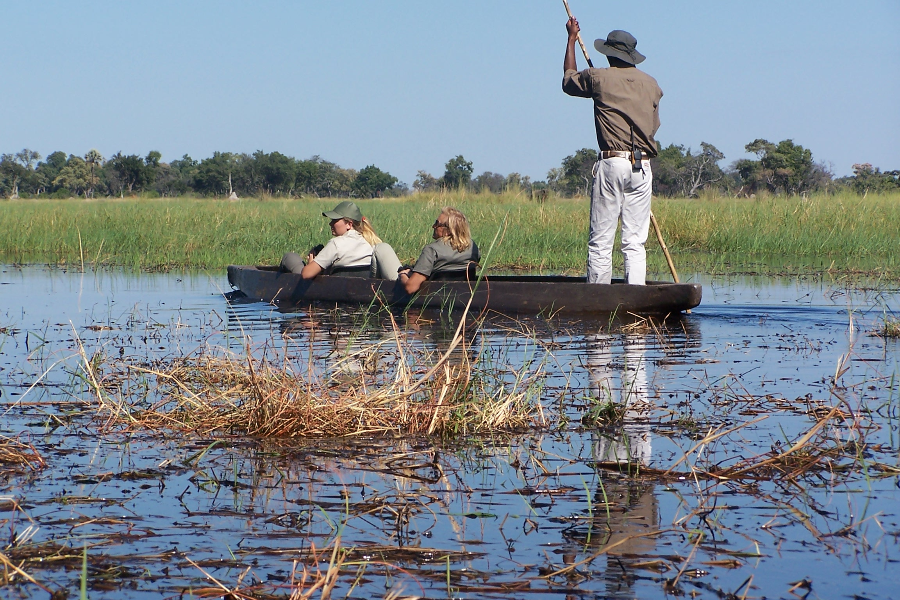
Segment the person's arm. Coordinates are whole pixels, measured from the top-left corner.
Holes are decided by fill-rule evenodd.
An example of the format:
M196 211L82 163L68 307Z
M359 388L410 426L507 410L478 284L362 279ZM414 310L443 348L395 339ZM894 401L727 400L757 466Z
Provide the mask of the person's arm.
M577 19L571 16L566 25L568 36L566 51L564 62L564 72L571 70L577 70L575 46L580 28Z
M336 240L338 238L332 238L323 248L316 253L311 252L307 258L307 263L303 268L300 276L304 279L312 279L329 269L339 258L339 252Z
M424 275L417 272L413 272L409 269L401 272L399 276L399 280L403 284L406 291L409 295L416 293L420 289L422 284L429 279Z
M307 258L307 263L301 271L301 279L312 279L314 278L323 272L323 268L314 260L314 255L310 254Z

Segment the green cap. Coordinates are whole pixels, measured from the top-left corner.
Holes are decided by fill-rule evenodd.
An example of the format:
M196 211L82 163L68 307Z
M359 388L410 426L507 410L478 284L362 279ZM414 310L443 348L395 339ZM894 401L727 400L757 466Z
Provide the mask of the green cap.
M336 206L333 210L324 212L322 214L330 219L349 219L358 222L362 220L362 214L358 206L354 202L348 201L343 201Z

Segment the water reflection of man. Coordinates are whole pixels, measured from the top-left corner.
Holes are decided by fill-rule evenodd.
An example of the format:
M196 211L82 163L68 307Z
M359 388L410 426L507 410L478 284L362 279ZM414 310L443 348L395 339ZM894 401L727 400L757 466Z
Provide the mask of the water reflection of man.
M586 336L586 362L589 372L592 394L601 402L606 400L614 404L617 411L623 411L622 426L616 433L596 431L596 441L594 445L594 461L601 463L630 463L649 464L651 453L651 433L645 415L649 408L645 359L646 341L642 335L622 335L622 361L617 366L613 352L613 336L600 333Z
M594 492L592 501L594 506L593 521L588 524L583 523L563 532L563 538L572 545L563 555L563 562L570 565L586 554L591 554L601 548L614 546L604 557L606 564L605 574L606 598L633 598L632 588L635 580L634 565L656 555L656 537L645 535L658 529L658 504L654 484L627 476L601 471L597 471L601 479Z
M597 468L598 482L592 496L593 518L589 523L581 523L564 532L563 537L573 545L562 558L564 562L572 564L582 555L604 547L615 546L606 556L605 584L608 597L631 597L634 579L633 565L656 551L655 537L642 537L658 528L658 503L653 484L622 472L628 464L648 465L651 458L651 433L645 414L650 408L648 401L648 380L645 360L646 342L645 336L625 333L619 336L598 333L586 335L585 362L588 369L592 397L601 402L613 402L622 421L616 430L594 431L593 460ZM621 352L614 346L621 339Z

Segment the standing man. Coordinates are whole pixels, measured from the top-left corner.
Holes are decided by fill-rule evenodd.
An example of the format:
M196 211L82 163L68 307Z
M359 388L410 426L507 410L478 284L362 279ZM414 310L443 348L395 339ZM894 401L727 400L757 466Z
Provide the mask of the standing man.
M620 30L611 31L606 40L598 39L594 44L597 50L608 57L609 68L590 68L580 72L576 70L575 45L580 29L577 19L570 18L567 24L568 39L564 65L563 90L566 94L593 99L596 132L599 148L599 161L594 165L587 267L587 283L610 283L612 274L612 251L617 222L621 221L621 236L626 282L644 286L646 277L646 262L645 243L649 232L652 176L649 158L657 156L657 145L654 136L659 127L658 104L663 94L655 79L634 67L646 58L636 50L637 41L631 34Z

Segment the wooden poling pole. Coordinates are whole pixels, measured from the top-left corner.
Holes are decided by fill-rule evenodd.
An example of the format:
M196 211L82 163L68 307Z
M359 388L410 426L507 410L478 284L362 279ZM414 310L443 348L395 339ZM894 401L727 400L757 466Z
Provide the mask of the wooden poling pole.
M655 234L662 249L671 272L675 283L680 283L675 267L667 247L663 239L660 228L651 210L650 215L650 219L654 229ZM577 40L582 50L584 56L589 66L593 69L593 65L581 37L580 31L577 36ZM569 18L573 18L573 16L567 0L563 0L566 11Z
M659 225L651 210L650 219L659 243L664 253L665 257L674 279L674 283L680 283L678 275L667 247L663 239Z
M675 283L680 283L680 281L670 254L662 236L661 230L654 215L651 210L650 215L650 219L659 243L663 251L668 265L672 274ZM690 310L686 311L690 313Z
M584 56L590 68L593 68L593 65L583 41L579 32L577 35L577 40L580 46ZM563 0L563 2L569 18L574 18L568 4L567 0Z

